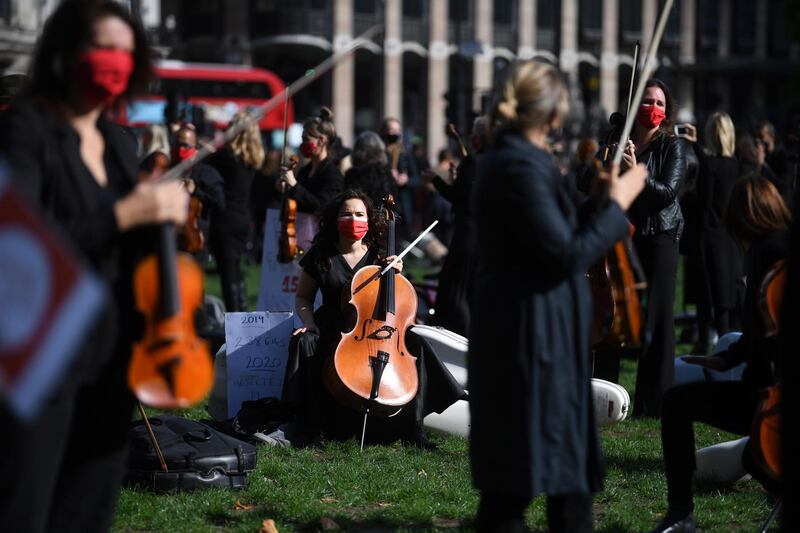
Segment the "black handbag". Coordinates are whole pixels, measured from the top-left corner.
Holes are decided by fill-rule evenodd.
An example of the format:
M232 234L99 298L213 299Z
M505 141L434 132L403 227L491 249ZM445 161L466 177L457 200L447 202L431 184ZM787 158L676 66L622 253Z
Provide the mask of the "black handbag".
M206 487L245 488L247 483L247 473L255 469L257 461L257 452L254 446L218 431L207 424L179 417L165 415L149 419L168 471L163 470L144 422L140 420L133 423L128 435L130 451L126 475L126 484L140 486L159 493L191 490Z

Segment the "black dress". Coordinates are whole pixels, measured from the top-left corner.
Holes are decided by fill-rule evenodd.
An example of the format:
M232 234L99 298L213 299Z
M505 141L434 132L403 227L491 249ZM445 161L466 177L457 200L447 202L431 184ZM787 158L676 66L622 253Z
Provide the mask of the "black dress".
M499 135L493 148L481 157L472 196L477 234L477 254L479 258L471 316L468 368L471 418L470 451L474 485L484 494L509 494L526 501L542 492L552 495L597 492L601 487L604 469L592 404L590 344L591 298L586 272L627 230L627 218L617 203L609 202L598 207L592 218L580 224L567 179L562 177L549 155L518 134L506 132Z
M306 165L296 173L297 184L290 191L290 196L297 200L297 208L299 212L315 214L324 209L327 204L342 192L344 179L339 169L329 157L322 161L316 172L311 176L311 164Z
M360 413L338 405L325 388L322 376L324 362L333 355L343 332L348 326L345 321L346 314L342 312L343 298L349 299L349 286L354 275L361 267L378 263L377 253L371 248L355 267L351 269L334 244L314 245L300 260L301 267L317 284L322 294L322 304L315 314L315 321L321 334L305 333L293 338L290 344L283 398L296 406L302 440L313 440L321 431L327 438L346 439L360 433L362 417ZM400 438L411 440L418 438L424 417L433 412L441 412L464 396L464 392L424 339L407 330L405 341L409 351L417 356L419 391L416 398L397 415L390 418L372 417L368 424L367 439L373 442L383 442Z
M104 163L108 179L106 187L100 186L80 158L80 137L66 121L54 115L43 103L19 102L3 113L0 119L0 153L20 187L60 233L64 244L74 249L109 288L110 298L71 367L36 420L28 425L20 424L0 401L0 423L3 427L3 437L0 441L0 467L4 481L0 486L0 524L21 531L102 531L111 529L117 496L124 472L126 435L135 401L127 386L127 370L133 340L139 337L141 322L133 310L132 271L148 243L155 242L155 234L147 229L122 233L117 226L112 204L133 189L137 178L136 146L132 138L117 125L100 119L97 124L105 143Z
M451 185L446 183L438 176L434 178L434 185L441 195L451 203L455 218L454 230L440 274L436 298L435 313L430 322L462 335L467 335L469 323L469 302L474 275L477 265L475 226L470 207L470 196L476 172L476 155L470 154L459 164L456 181Z

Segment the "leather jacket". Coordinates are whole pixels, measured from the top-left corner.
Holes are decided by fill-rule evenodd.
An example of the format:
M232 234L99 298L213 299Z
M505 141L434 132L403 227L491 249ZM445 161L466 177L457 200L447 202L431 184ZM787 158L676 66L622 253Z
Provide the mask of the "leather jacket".
M678 200L678 194L687 176L689 146L684 140L665 133L659 133L646 150L638 156L638 161L646 165L648 172L645 188L630 208L629 215L639 234L650 235L675 230L674 239L679 240L685 224Z

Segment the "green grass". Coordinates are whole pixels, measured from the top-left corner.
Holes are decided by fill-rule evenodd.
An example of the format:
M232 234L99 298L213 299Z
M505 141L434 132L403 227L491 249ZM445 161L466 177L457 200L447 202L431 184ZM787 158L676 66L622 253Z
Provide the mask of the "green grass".
M142 490L123 489L113 530L137 532L223 531L256 533L264 519L274 519L280 532L324 530L322 521L330 519L346 531L470 531L479 498L471 486L467 442L462 438L438 435L432 437L440 448L430 452L400 445L368 447L362 455L355 442L332 443L317 451L260 447L257 471L250 475L248 489L239 491L210 490L172 495L155 495ZM607 532L645 531L653 527L665 509L666 487L661 456L659 420L630 419L600 431L608 470L604 491L596 495L594 507L597 531ZM756 531L770 511L772 502L757 483L749 480L730 487L696 486L696 519L703 532ZM734 437L697 423L696 440L698 448L727 440ZM531 505L526 519L534 531L546 531L544 499L540 497ZM621 385L634 392L636 361L622 360ZM258 269L249 267L247 277L253 306L258 283ZM203 405L176 414L196 419L207 418ZM219 282L208 275L207 291L218 294ZM497 437L513 439L513 431ZM237 500L247 509L236 509Z

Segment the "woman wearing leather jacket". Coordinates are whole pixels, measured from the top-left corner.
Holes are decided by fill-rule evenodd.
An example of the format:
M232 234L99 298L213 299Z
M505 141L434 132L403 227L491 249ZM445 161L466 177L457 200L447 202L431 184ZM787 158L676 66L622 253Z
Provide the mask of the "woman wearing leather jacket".
M686 175L688 146L671 132L676 106L665 84L653 78L647 83L632 134L623 156L623 170L639 162L644 163L649 173L644 190L631 207L629 216L636 229L634 244L648 282L646 301L647 314L646 323L649 343L645 343L639 361L634 406L634 416L660 417L663 392L673 384L674 376L675 335L673 309L679 251L678 243L685 225L677 196Z

